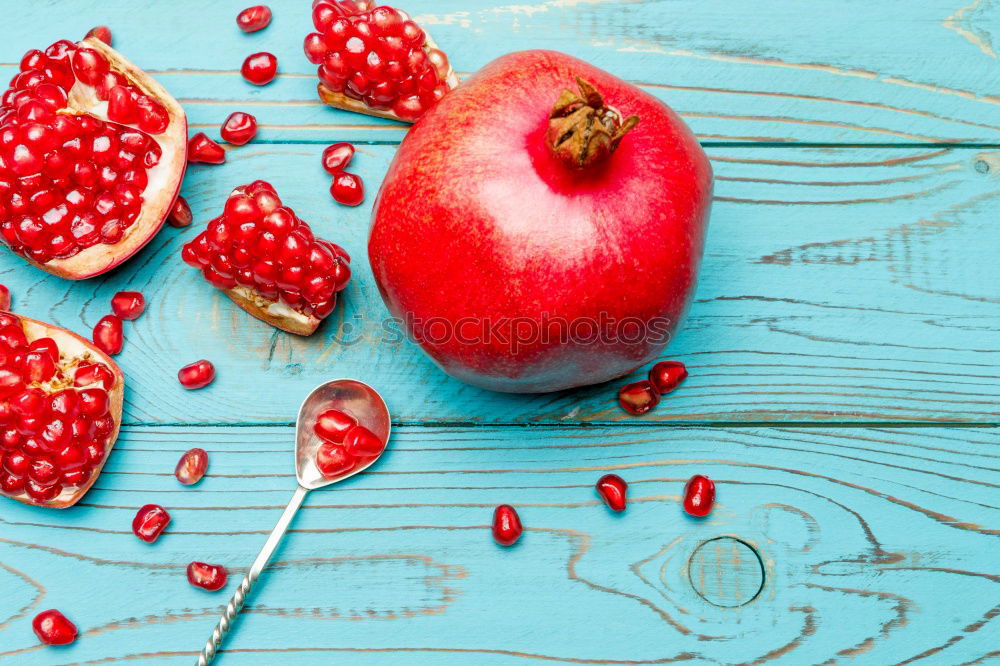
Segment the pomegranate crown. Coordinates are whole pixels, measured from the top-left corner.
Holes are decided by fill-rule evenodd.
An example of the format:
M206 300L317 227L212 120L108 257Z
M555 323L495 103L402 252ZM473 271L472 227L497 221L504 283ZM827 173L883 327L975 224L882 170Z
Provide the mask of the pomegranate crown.
M567 89L562 92L550 115L547 137L550 147L556 156L572 168L581 169L595 165L607 159L617 148L623 137L639 123L639 117L633 114L623 120L620 112L604 103L603 95L592 85L578 76L576 80L580 93Z

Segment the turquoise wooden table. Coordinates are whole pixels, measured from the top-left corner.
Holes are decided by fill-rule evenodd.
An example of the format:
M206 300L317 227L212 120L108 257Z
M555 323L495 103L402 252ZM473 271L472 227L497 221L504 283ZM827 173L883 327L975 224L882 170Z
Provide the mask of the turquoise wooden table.
M718 177L704 265L691 313L666 355L689 365L689 382L645 418L625 416L610 385L542 396L502 396L467 387L441 374L409 343L380 334L384 311L364 257L370 202L405 127L322 107L300 42L309 29L308 1L270 1L276 19L266 31L244 36L233 23L242 2L6 1L0 75L9 77L23 51L108 23L118 49L155 75L185 105L193 128L217 137L219 123L235 109L255 113L263 129L252 144L229 150L225 166L192 166L182 188L197 217L193 228L164 230L141 254L110 275L78 284L47 277L3 251L0 281L12 289L16 311L87 334L119 289L140 289L150 303L118 358L128 378L124 429L105 472L79 507L59 513L3 501L0 507L0 664L191 663L291 493L292 419L305 392L325 379L352 375L381 389L394 415L391 452L365 475L311 496L227 644L219 663L469 664L856 663L980 664L1000 658L1000 501L1000 260L1000 3L990 0L813 1L589 0L406 2L465 75L506 51L543 47L566 51L638 83L679 110L704 143ZM291 337L245 315L180 261L180 247L217 213L232 186L265 176L300 215L352 253L356 275L335 315L310 339ZM335 205L318 158L325 144L352 140L370 196L358 210ZM83 632L69 649L39 648L29 625L34 614L51 606L64 610ZM684 480L697 472L717 480L719 505L706 522L687 519L676 502ZM151 501L167 506L175 520L155 546L141 544L129 531L136 508ZM487 526L498 503L517 505L527 530L516 548L497 548ZM269 87L251 88L237 74L244 55L263 49L279 55L281 77ZM233 575L225 591L212 595L188 586L183 569L193 559L224 564ZM182 488L171 475L179 454L195 445L210 451L210 476L194 488ZM632 503L620 517L601 506L592 484L611 469L630 482ZM176 368L201 357L215 361L220 377L205 391L185 393L176 382Z

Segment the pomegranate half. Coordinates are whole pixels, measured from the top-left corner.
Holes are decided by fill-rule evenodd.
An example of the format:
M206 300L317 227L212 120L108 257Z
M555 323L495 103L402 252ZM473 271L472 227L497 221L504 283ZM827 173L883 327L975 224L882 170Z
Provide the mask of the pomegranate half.
M20 68L0 100L0 241L43 271L68 279L84 279L104 273L130 258L157 233L174 203L186 166L187 121L183 109L161 85L95 36L76 44L62 39L43 50L31 50L21 59Z
M24 503L54 508L66 508L76 503L96 481L117 438L122 416L124 377L115 362L86 340L68 331L3 311L0 315L0 494Z
M695 137L679 117L663 103L634 86L571 56L547 51L529 51L502 56L451 92L414 124L400 146L375 202L369 241L369 258L379 289L391 313L403 321L406 332L450 375L480 387L507 392L547 392L606 381L626 374L660 354L678 324L694 288L712 194L712 168Z

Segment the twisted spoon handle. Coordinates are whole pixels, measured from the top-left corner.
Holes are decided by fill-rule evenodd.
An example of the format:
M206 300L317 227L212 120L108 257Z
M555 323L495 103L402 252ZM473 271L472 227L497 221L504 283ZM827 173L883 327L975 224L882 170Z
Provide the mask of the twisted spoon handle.
M207 666L213 661L217 652L263 570L270 560L296 513L301 506L308 490L299 485L289 503L245 577L229 602L210 638L199 655L198 666Z

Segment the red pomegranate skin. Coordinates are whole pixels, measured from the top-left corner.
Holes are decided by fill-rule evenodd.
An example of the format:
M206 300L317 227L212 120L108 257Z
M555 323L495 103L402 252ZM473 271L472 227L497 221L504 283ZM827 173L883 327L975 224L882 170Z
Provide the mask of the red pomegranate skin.
M402 319L404 329L445 372L473 385L504 392L548 392L607 381L624 375L658 356L681 318L694 289L711 200L713 171L693 133L671 109L639 88L571 56L549 51L527 51L506 55L492 62L447 96L411 128L390 167L375 204L368 252L379 289L392 315ZM575 76L590 82L623 117L635 114L641 119L607 160L581 171L555 157L546 140L550 111L564 89L577 91ZM646 335L637 343L618 339L567 341L560 338L573 322L621 322L636 317L646 333L658 331L666 335ZM513 323L508 337L477 335L475 326L515 320L526 343L513 345ZM530 336L530 327L547 325L550 337ZM462 336L448 335L460 325L465 326Z

